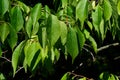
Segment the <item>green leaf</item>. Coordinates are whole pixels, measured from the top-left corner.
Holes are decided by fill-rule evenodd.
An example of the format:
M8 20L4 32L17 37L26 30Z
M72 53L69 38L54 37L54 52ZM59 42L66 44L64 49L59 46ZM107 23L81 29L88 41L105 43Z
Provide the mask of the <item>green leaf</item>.
M9 9L9 0L0 0L0 17L2 15L3 16Z
M0 74L0 80L6 80L5 76L1 73Z
M57 61L58 61L60 57L60 53L58 49L56 49L54 50L55 54L55 57Z
M62 8L63 8L67 7L68 1L69 0L61 0L62 2Z
M63 45L66 43L67 37L67 31L68 33L67 28L67 26L64 22L60 21L60 25L61 33L61 41Z
M85 37L83 33L78 29L80 28L77 28L77 33L79 44L80 51L81 51L85 43Z
M33 28L32 31L32 35L36 35L39 29L39 22L37 22Z
M99 31L100 21L101 23L103 13L101 8L98 4L95 11L96 12L92 12L92 20L94 27L94 28L97 32L99 35Z
M14 49L14 48L17 44L18 37L16 32L14 28L10 26L10 33L8 37L8 42L12 50Z
M26 12L28 14L30 11L30 9L27 5L20 1L17 1L18 4L23 11L24 12Z
M30 16L29 16L27 21L26 24L25 28L27 33L30 38L31 36L32 32L31 34L32 30L32 20Z
M46 44L47 40L47 34L46 27L44 28L42 28L42 47L45 49L47 42Z
M104 39L104 33L105 35L104 28L104 20L102 18L100 25L100 30L99 28L101 35L103 41Z
M92 47L93 47L95 53L97 53L97 44L93 37L91 36L90 35L89 40L90 42Z
M47 28L47 32L48 38L50 42L51 47L52 46L56 43L59 38L61 34L60 29L60 24L58 18L54 15L50 15L48 18L47 25L48 23Z
M12 61L13 73L15 76L16 71L19 61L20 56L24 46L25 41L22 41L15 49L12 55Z
M13 7L11 11L11 16L10 14L11 18L10 16L11 22L12 27L17 31L15 32L17 32L21 30L23 26L24 22L22 12L19 6L14 6L16 7Z
M93 27L92 23L89 21L87 21L87 24L91 31L92 31Z
M67 43L66 41L67 50L70 55L72 58L72 63L73 63L78 54L79 50L78 52L78 46L77 37L75 29L74 30L71 26L69 29L69 31L67 37Z
M36 24L41 16L41 13L42 5L39 3L35 5L31 11L31 17L33 25L34 28Z
M83 32L85 36L85 37L87 40L90 36L90 32L85 29L84 28L84 32Z
M80 0L76 7L76 19L79 19L81 22L81 30L83 28L84 22L88 15L88 0Z
M62 80L69 80L68 77L69 79L69 74L67 73L65 73L61 79Z
M0 24L0 35L2 43L4 43L4 42L6 39L10 31L9 30L9 25L8 24L4 22L5 23Z
M80 78L79 80L87 80L86 77L82 77L84 78Z
M112 15L112 7L109 1L110 0L104 0L104 5L103 3L104 7L104 15L105 21L111 20L110 19Z
M119 16L120 14L120 0L117 5L117 9Z

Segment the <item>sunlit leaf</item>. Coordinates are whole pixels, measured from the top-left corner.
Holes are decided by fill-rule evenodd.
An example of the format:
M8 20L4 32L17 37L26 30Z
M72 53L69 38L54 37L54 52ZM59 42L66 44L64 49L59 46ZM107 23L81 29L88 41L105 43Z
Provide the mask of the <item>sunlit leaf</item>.
M0 15L4 16L3 15L9 10L9 0L0 0Z
M109 1L110 0L104 0L104 15L105 21L110 20L112 13L112 7Z
M18 38L17 33L14 28L13 29L10 25L10 33L8 37L8 42L12 50L14 49L14 48L17 44L17 42Z
M69 29L69 31L67 37L67 43L66 41L67 50L70 55L72 58L72 63L73 63L78 54L79 50L78 52L78 46L77 37L75 29L74 30L71 26Z
M91 31L93 28L93 26L91 22L89 21L87 21L87 24Z
M102 39L103 41L104 39L104 32L105 34L104 29L104 20L102 18L100 25L100 31Z
M80 78L79 80L87 80L86 77L82 77L84 78Z
M20 31L23 27L24 22L22 12L19 6L14 6L16 7L13 7L11 11L11 16L10 14L11 17L10 18L12 26L16 31L16 32Z
M58 18L54 15L50 15L48 18L47 32L48 37L50 41L50 45L52 46L56 43L59 38L61 34L60 30L61 32L60 28L60 24Z
M8 24L4 22L5 23L0 24L0 37L3 44L6 39L10 31L9 28L10 28L9 24Z
M5 76L1 73L0 74L0 80L6 80Z
M60 53L58 49L56 49L54 50L55 54L55 57L57 61L58 61L60 57Z
M60 21L60 25L61 33L61 41L63 45L66 43L67 37L67 27L65 23Z
M22 41L15 49L12 55L12 63L13 71L14 75L15 75L19 61L19 58L23 49L25 41Z
M89 39L90 42L92 47L93 47L95 53L97 53L97 44L93 37L90 36Z
M68 1L69 0L61 0L62 2L62 6L63 8L67 7Z
M90 36L90 32L85 29L83 33L84 33L86 39L88 39Z
M61 80L68 80L69 79L69 75L70 74L66 73L62 76Z
M31 17L33 25L33 28L35 26L41 16L41 13L42 5L39 3L35 5L31 11Z
M83 27L84 22L88 15L88 0L80 0L76 7L76 19L79 19L81 22L81 30Z
M79 47L81 51L83 46L84 46L85 42L85 37L83 33L77 28L77 34L79 43Z
M120 2L119 0L117 7L118 14L120 15Z
M39 29L39 25L38 21L34 27L33 27L32 31L32 35L38 34L37 33Z

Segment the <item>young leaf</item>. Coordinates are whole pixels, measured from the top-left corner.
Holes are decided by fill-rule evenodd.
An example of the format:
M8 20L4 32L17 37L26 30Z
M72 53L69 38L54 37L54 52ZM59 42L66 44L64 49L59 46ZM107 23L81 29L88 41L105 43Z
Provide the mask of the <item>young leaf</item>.
M91 36L90 35L89 40L90 42L92 47L93 47L95 53L97 53L97 44L93 37Z
M31 15L33 26L34 28L36 24L41 16L41 13L42 5L39 3L35 5L31 11Z
M61 79L62 80L68 80L69 78L69 74L67 73L65 73Z
M117 5L117 9L119 16L120 14L120 0L119 1Z
M60 20L60 24L61 34L61 41L63 45L66 43L67 37L67 27L65 23L61 21Z
M77 28L77 33L79 44L80 50L81 52L83 45L84 47L85 41L85 37L83 33L78 29L80 28Z
M3 44L6 39L10 31L9 29L9 25L7 23L4 23L0 24L0 37Z
M92 31L93 27L92 23L89 21L87 21L87 24L91 31Z
M79 19L81 22L81 30L83 27L84 22L88 15L88 0L80 0L76 7L76 19Z
M13 7L11 11L11 16L10 14L11 18L10 16L12 26L16 31L17 32L21 30L23 26L24 22L22 12L19 6L14 6L16 7Z
M14 28L10 26L10 33L8 37L8 42L12 50L13 50L17 43L18 37L16 32Z
M51 47L52 46L56 43L59 38L61 34L60 29L60 24L58 18L54 15L50 15L48 18L47 25L48 23L47 28L47 33L50 43Z
M4 16L3 15L9 10L9 0L0 0L0 15Z
M14 76L19 62L19 58L24 46L25 41L22 41L16 48L13 53L12 56L12 62L13 72Z
M77 56L79 51L78 50L78 45L76 31L71 27L70 26L69 31L67 37L67 43L66 41L67 50L70 55L72 58L72 64L73 62Z
M110 0L104 0L104 5L103 3L104 7L104 15L105 21L106 21L110 20L112 13L112 7L109 1Z

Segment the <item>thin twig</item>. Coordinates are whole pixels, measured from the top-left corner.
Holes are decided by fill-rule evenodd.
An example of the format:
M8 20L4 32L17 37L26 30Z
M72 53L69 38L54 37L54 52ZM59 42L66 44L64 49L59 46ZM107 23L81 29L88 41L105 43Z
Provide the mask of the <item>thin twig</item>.
M11 62L11 60L10 60L5 57L0 57L0 58L4 59L9 62Z
M1 53L4 54L8 52L8 50L4 51Z
M102 47L98 48L98 52L108 48L112 46L118 46L120 44L118 43L114 43L112 44L106 45Z
M92 52L84 47L82 48L87 52L91 54L93 61L95 61L95 58Z
M20 70L24 68L25 67L19 67L19 68L16 72L15 74L17 74Z

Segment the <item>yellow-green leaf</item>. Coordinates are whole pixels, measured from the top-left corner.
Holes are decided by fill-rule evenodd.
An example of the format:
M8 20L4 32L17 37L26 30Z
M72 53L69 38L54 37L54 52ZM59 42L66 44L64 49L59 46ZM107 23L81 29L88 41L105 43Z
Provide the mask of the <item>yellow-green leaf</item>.
M119 16L120 14L120 0L117 5L117 9Z
M10 31L9 29L9 25L8 24L4 22L5 23L0 24L0 37L3 44L6 39Z

